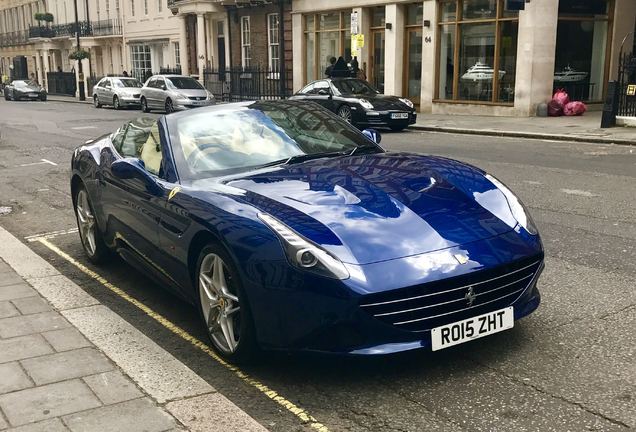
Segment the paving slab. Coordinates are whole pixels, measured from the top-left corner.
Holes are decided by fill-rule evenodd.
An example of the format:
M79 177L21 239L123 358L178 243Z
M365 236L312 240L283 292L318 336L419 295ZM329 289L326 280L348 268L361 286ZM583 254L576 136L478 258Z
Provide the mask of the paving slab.
M211 385L137 329L105 306L100 305L83 308L71 309L62 312L67 319L96 345L103 352L111 359L147 393L160 403L192 396L208 393L214 390Z
M17 315L19 315L19 312L11 302L7 301L0 301L0 319L9 317Z
M166 405L166 409L173 415L192 432L268 432L265 428L231 402L224 396L219 393L208 394L183 400L171 402Z
M173 418L154 404L148 398L143 398L107 406L84 412L70 415L62 419L71 431L76 432L161 432L175 427L175 422Z
M38 294L30 286L20 279L19 281L11 281L13 283L0 286L0 301L4 301L26 297L35 296Z
M113 369L113 366L105 356L94 348L89 347L65 352L42 356L35 358L22 360L21 363L29 375L37 385L42 385L95 374Z
M64 328L71 326L61 315L56 312L44 312L37 314L18 316L2 319L0 319L0 337L5 339L10 338Z
M53 347L55 351L60 352L91 346L90 342L76 329L72 327L41 333L44 337Z
M68 432L68 429L63 424L59 418L51 419L14 428L9 429L8 432Z
M53 276L28 279L27 282L31 285L43 296L58 310L62 310L88 306L100 304L97 300L88 294L64 275L55 275Z
M83 378L86 383L91 389L105 405L109 405L143 397L143 393L137 388L133 382L118 371L114 370Z
M16 361L11 363L0 364L0 387L0 394L2 394L24 389L33 386L32 382L21 367Z
M63 415L98 407L102 405L85 383L79 380L72 380L28 389L3 395L0 395L0 407L12 425L17 426Z
M37 296L30 297L20 298L12 300L12 303L17 307L21 314L25 315L50 311L52 310L48 302L45 301L41 296Z
M16 284L23 283L24 281L19 275L14 272L3 272L5 273L0 273L0 287L4 287L4 286Z
M3 340L0 340L0 363L18 360L51 353L54 351L40 334L36 334Z

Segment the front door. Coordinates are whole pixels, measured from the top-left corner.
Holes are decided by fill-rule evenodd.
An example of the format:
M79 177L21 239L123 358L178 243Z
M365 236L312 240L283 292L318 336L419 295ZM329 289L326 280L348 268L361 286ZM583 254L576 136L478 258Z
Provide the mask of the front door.
M413 102L417 106L419 106L421 95L422 61L422 55L423 33L421 28L408 28L406 34L406 75L404 92L405 96Z
M382 93L384 93L385 69L385 29L371 30L371 64L370 73L368 79L373 86Z

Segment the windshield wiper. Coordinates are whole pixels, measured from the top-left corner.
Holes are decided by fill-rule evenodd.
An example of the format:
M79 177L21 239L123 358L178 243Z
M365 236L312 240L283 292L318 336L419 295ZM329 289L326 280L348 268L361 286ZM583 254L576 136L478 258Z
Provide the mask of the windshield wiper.
M305 154L295 155L287 158L274 161L264 164L256 166L257 169L275 166L282 165L289 165L303 162L309 160L322 158L327 157L331 157L348 155L348 152L326 152L309 154Z

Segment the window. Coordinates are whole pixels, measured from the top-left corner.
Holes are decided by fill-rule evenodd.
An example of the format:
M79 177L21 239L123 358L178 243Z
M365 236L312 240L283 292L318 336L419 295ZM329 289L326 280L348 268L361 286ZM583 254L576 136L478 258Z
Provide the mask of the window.
M110 19L110 0L105 0L105 4L106 18L109 19Z
M99 22L100 18L100 1L98 0L96 0L95 5L96 3L96 9L97 19Z
M271 14L267 16L268 28L268 52L269 68L271 73L276 74L280 73L280 62L279 29L279 14Z
M339 12L329 12L317 14L305 15L305 22L306 64L306 72L305 77L306 81L311 81L325 76L325 69L331 64L330 59L333 57L337 58L341 56L346 59L351 58L351 39L350 30L351 10Z
M251 55L250 32L250 16L243 16L241 19L241 43L242 51L241 49L242 67L250 67Z
M438 49L439 73L437 79L437 99L451 101L469 101L506 104L514 103L516 72L518 32L518 12L505 11L505 0L445 0L439 4Z
M158 11L160 14L163 10L163 0L158 0Z
M148 15L148 0L143 0L144 2L144 15Z
M146 76L151 73L151 56L150 47L147 45L131 45L131 58L132 68L131 72L132 76L142 81L145 80Z
M116 18L120 18L120 0L115 0Z
M134 17L135 15L135 0L130 0L131 12L131 16Z
M175 64L177 68L181 67L180 56L180 47L179 42L175 42L173 43L174 51Z
M594 101L603 101L604 87L608 59L606 55L608 44L610 23L609 6L608 0L596 0L592 2L576 2L572 0L562 0L559 4L559 14L557 32L554 79L554 88L564 88L573 100Z

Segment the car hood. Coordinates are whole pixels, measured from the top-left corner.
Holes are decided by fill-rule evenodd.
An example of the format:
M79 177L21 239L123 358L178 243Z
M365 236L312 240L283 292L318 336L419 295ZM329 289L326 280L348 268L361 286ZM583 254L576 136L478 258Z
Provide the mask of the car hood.
M39 92L43 89L41 87L35 86L28 86L26 87L15 87L14 86L15 90L22 92Z
M207 93L206 90L202 89L172 89L171 92L174 93L178 93L184 95L188 97L207 97Z
M504 195L478 169L449 159L402 153L381 153L377 154L314 160L224 181L225 185L241 191L242 198L260 211L269 213L315 243L319 244L345 262L353 264L367 264L440 250L496 236L510 231L516 225Z
M381 94L375 95L352 95L348 97L354 97L358 99L365 99L372 103L375 110L381 110L379 111L388 110L413 111L413 109L409 107L401 101L398 97L394 96L390 96Z

